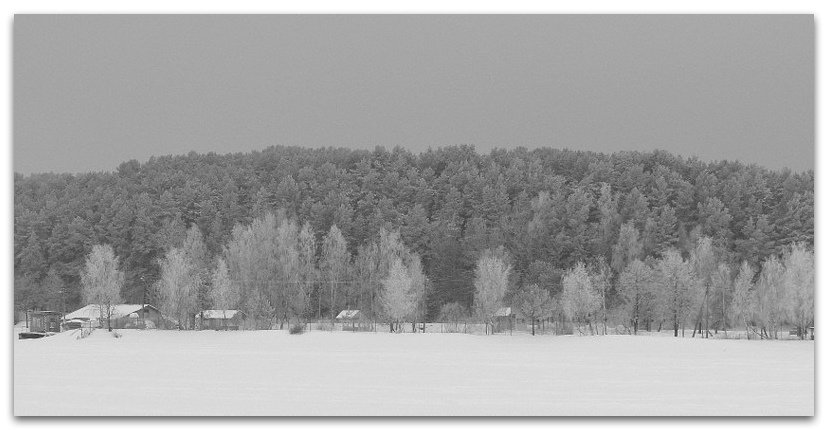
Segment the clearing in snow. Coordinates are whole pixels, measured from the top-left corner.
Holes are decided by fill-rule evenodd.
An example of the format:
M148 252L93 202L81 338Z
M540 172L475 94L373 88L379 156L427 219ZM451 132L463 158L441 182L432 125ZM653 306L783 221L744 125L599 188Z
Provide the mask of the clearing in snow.
M317 331L293 336L284 331L195 332L121 330L119 339L104 330L99 330L81 340L71 331L39 340L14 340L14 414L19 415L814 415L814 341L786 341L707 340L658 336L563 336L354 333Z

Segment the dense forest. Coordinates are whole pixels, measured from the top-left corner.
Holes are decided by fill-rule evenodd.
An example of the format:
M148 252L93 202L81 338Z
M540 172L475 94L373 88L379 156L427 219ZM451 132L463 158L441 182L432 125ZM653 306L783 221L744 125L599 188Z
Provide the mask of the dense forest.
M733 283L737 272L752 274L746 282L759 281L763 262L783 257L796 244L814 249L814 173L772 169L730 161L706 162L661 151L602 153L544 148L501 150L479 155L472 146L445 147L416 154L401 148L366 150L337 148L315 149L277 146L254 152L220 155L213 153L155 157L146 162L126 161L113 172L14 175L14 247L15 305L17 309L73 309L82 304L81 269L96 244L110 244L123 274L122 300L128 303L159 300L157 292L163 269L196 232L207 261L228 260L234 246L266 224L307 240L320 265L327 246L341 245L352 268L340 277L341 285L359 285L359 260L373 247L382 246L382 240L398 240L409 255L416 255L424 280L423 317L433 319L452 305L467 310L474 306L476 272L487 255L498 254L508 267L505 302L543 289L552 297L560 297L580 273L602 272L606 280L604 308L620 307L626 285L636 285L635 277L673 258L691 260L702 248L718 262L734 269L728 282ZM321 315L335 307L354 306L330 294L321 281L308 292L306 314ZM214 281L229 269L213 265ZM337 232L338 243L329 244L332 228Z

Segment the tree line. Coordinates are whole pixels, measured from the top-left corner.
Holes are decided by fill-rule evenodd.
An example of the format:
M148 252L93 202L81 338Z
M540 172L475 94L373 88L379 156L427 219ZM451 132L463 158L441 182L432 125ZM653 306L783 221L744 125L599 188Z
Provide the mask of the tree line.
M284 321L300 304L309 316L330 313L331 304L372 309L385 308L378 293L395 261L371 256L391 234L416 261L425 286L415 308L426 318L436 319L447 306L468 311L475 308L478 263L485 253L498 253L509 270L503 299L510 304L535 285L551 297L562 297L568 276L581 263L598 292L601 313L612 314L622 307L622 280L633 283L628 268L636 260L653 271L671 250L687 263L703 238L708 238L717 260L729 266L734 277L744 261L754 272L751 283L758 285L767 260L782 260L796 242L813 249L813 172L776 171L737 162L707 162L679 157L662 151L606 154L545 148L531 151L521 148L479 154L471 147L458 145L414 154L401 148L364 150L276 147L247 154L194 154L151 158L147 163L127 162L111 173L15 175L15 302L18 308L72 308L83 303L81 274L86 257L97 243L111 245L123 274L122 300L139 303L150 292L154 301L178 293L157 288L172 277L170 268L191 260L196 268L175 276L199 278L200 285L220 285L244 267L252 271L276 262L301 268L272 275L295 291L262 291L260 274L241 281L244 303L260 296L262 309L250 311ZM395 272L413 278L413 258L402 256ZM285 252L279 241L305 243L305 251ZM270 261L256 253L245 254L242 244L262 247ZM196 301L205 304L216 293L202 287ZM201 234L201 250L189 245L196 229ZM717 310L708 302L707 318L714 326ZM266 231L276 237L264 244L255 239ZM307 278L311 261L316 261L317 278ZM383 268L364 269L382 259ZM390 283L406 284L404 276ZM307 303L290 303L299 296ZM326 295L319 294L324 279ZM335 225L341 240L331 233Z

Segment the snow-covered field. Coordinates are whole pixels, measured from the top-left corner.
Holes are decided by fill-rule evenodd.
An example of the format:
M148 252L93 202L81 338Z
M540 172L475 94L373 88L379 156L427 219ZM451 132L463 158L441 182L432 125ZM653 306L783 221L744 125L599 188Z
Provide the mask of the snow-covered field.
M317 331L293 336L283 331L197 332L121 330L119 339L99 329L88 338L77 340L71 331L40 340L14 340L14 415L814 415L814 342L678 339L665 336L561 336L361 333Z

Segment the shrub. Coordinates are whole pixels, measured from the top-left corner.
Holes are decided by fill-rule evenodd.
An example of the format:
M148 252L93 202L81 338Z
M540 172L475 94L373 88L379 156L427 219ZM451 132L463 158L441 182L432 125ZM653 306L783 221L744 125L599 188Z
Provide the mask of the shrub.
M317 322L317 323L315 327L317 330L324 331L332 331L334 328L334 324L329 321L324 320Z
M301 334L303 333L305 328L304 324L296 324L292 326L291 326L289 330L290 335L291 334Z

